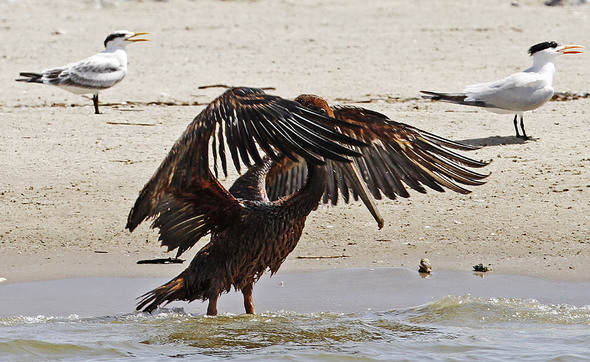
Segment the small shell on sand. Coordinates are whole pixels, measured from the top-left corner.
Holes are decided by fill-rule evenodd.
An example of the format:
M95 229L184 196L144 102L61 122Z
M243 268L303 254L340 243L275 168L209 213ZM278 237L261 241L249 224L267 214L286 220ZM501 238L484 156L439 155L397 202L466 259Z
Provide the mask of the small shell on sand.
M429 259L424 258L420 260L419 269L419 273L425 273L430 274L432 271L432 267L430 263Z
M483 265L483 263L479 263L479 264L473 266L474 271L481 272L487 272L492 270L491 267Z

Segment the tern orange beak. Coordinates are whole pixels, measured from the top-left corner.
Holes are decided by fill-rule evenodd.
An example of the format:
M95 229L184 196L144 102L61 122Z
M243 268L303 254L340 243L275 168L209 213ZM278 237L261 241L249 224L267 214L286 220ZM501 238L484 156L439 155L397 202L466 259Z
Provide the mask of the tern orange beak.
M556 50L559 52L565 54L574 54L583 53L583 51L581 50L575 50L577 49L581 49L586 47L579 45L564 45L562 49Z
M134 42L144 41L148 41L151 39L131 39L137 36L149 34L150 33L144 32L140 32L136 33L130 37L124 40Z

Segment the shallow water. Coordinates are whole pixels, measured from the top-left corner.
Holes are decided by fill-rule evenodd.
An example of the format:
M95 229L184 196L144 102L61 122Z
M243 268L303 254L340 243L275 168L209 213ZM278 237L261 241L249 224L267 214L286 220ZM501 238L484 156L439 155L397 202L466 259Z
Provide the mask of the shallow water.
M443 360L590 360L590 302L584 302L590 295L590 284L549 282L534 278L490 274L484 278L468 273L438 271L430 278L422 279L414 271L396 268L342 270L318 273L279 275L261 280L255 289L258 310L270 310L254 316L240 314L240 296L235 292L221 297L219 309L227 312L217 317L201 316L206 306L201 303L177 303L152 315L132 312L135 296L166 280L141 279L94 278L47 282L0 285L0 359L21 360L112 360L132 358L163 360L170 358L260 360Z

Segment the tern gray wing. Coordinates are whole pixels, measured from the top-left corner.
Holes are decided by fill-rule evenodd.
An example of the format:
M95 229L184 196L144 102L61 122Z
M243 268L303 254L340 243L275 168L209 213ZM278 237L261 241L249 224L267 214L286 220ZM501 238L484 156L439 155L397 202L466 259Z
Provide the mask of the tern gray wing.
M65 86L71 86L83 88L102 89L110 88L122 80L125 76L127 71L125 66L115 59L100 57L92 57L80 62L72 64L69 68L57 68L44 71L44 78L48 79L48 83Z

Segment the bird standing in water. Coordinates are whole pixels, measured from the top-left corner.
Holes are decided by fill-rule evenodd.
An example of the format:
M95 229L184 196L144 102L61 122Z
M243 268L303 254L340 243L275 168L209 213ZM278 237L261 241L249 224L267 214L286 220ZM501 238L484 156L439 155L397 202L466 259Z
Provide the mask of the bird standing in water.
M135 33L124 30L119 30L108 35L104 42L105 50L83 60L60 67L47 69L39 73L23 72L19 75L27 78L16 79L16 81L53 85L76 94L93 94L93 101L95 114L99 114L99 106L98 95L100 91L110 88L123 80L127 73L127 55L126 46L131 42L148 41L148 39L134 37L149 33Z
M189 249L203 236L211 234L210 242L198 251L188 268L169 282L143 295L136 309L151 312L162 304L178 300L208 300L207 315L217 315L217 297L233 288L243 292L245 313L255 313L252 297L253 285L267 269L274 274L298 243L308 214L318 207L319 202L336 204L340 196L345 201L361 199L381 228L384 222L373 201L384 195L391 199L410 196L403 183L420 192L426 192L425 186L441 192L446 188L462 193L470 192L459 184L482 185L486 176L466 167L484 167L486 163L465 157L448 149L470 150L476 148L448 140L404 124L389 120L385 115L362 108L347 106L330 107L323 99L312 95L302 95L291 101L251 88L232 88L216 99L197 116L174 145L156 172L142 190L129 215L127 227L131 232L146 218L153 218L152 227L159 229L161 243L170 251L177 248L177 256ZM227 191L218 181L218 159L227 176L227 152L239 172L242 164L249 167Z
M517 138L529 139L524 128L523 112L531 111L540 107L552 98L554 93L553 82L555 71L554 60L558 55L583 53L580 49L585 47L578 45L560 45L552 41L537 44L531 47L528 52L533 57L533 66L521 72L515 73L507 77L493 82L482 83L466 86L462 93L447 93L427 91L420 91L425 94L424 98L459 104L482 107L491 112L504 114L509 113L515 114L513 121ZM518 116L520 120L522 135L518 131Z

